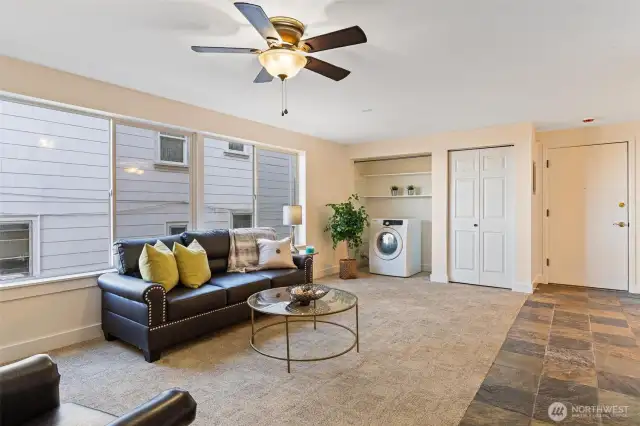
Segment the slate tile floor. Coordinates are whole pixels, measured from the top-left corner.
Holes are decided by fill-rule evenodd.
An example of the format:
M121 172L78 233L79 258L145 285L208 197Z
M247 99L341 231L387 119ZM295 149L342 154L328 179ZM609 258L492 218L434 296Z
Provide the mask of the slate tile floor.
M548 409L553 402L562 402L568 409L568 416L557 424L574 425L640 425L640 298L621 292L555 285L539 285L522 307L485 379L461 421L460 425L543 425L556 424L549 416ZM619 414L572 414L572 406L626 407L626 416Z

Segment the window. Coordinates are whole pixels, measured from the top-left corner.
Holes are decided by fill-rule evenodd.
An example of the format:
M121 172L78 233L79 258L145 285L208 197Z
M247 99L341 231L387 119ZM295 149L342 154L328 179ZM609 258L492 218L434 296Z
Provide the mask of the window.
M2 283L36 277L43 278L61 276L108 269L111 265L110 226L110 120L86 115L14 102L0 100L0 221L0 274Z
M232 213L232 228L251 228L253 221L253 215L249 213Z
M297 204L296 186L297 160L297 155L293 154L263 149L256 149L257 161L257 197L256 201L257 219L257 226L275 228L279 239L290 236L291 227L283 224L283 206Z
M209 137L205 137L204 142L203 160L204 164L204 201L205 209L204 226L208 229L234 228L234 214L251 214L254 210L254 186L253 145L243 145L244 152L249 153L247 158L227 155L230 142ZM247 224L246 217L243 223ZM247 222L251 225L251 219Z
M156 130L117 123L115 134L116 167L115 222L115 239L152 238L178 232L180 227L183 231L191 220L190 189L190 176L188 167L158 167L154 159L156 143L166 141L168 147L181 145L176 154L172 153L170 147L164 159L179 160L186 157L179 157L187 150L181 146L186 145L190 139L185 135L167 135Z
M224 153L225 155L234 157L239 158L249 159L251 156L251 146L244 144L236 142L227 142L227 148Z
M174 135L159 132L158 137L157 162L161 164L177 166L188 166L188 145L186 136Z
M188 227L188 223L171 222L167 222L167 235L177 235L182 234L182 233L187 231Z
M0 282L28 277L37 274L37 265L38 259L37 255L32 254L33 248L38 246L34 241L35 239L32 232L34 228L33 224L38 219L16 218L0 220Z

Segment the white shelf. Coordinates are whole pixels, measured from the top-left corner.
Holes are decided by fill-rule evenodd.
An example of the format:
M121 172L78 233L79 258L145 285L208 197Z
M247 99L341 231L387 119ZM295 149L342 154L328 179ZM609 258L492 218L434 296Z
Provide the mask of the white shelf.
M376 177L397 176L403 176L424 175L429 175L433 172L408 172L404 173L398 173L378 174L372 174L362 175L362 177Z
M364 195L360 197L364 198L428 198L433 196L430 194L419 194L417 195L398 195L394 196L390 195Z

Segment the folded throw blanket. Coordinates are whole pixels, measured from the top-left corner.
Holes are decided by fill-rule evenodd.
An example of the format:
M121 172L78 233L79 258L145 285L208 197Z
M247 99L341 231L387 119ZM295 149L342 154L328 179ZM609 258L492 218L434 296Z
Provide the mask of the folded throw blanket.
M230 246L227 272L247 272L259 270L259 251L257 241L258 238L272 240L276 240L276 232L274 228L268 228L248 228L230 229Z

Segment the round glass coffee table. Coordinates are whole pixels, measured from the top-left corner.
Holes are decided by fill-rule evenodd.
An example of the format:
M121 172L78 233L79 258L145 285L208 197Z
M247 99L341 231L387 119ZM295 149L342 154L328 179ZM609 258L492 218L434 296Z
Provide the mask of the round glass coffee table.
M318 361L330 359L343 355L355 348L359 352L358 301L357 296L352 293L340 289L332 288L323 298L311 302L307 307L292 302L286 287L265 290L254 294L249 297L247 302L251 310L251 318L252 332L250 340L251 347L260 354L272 358L287 361L287 370L290 374L290 361ZM289 324L295 317L296 321L313 321L315 330L318 323L327 324L343 328L351 333L354 338L353 343L347 348L338 353L321 357L309 358L291 358L290 351ZM255 346L255 336L261 331L281 324L285 324L286 342L286 357L270 354L263 351ZM317 319L317 317L323 317L353 309L355 306L356 324L355 330L345 325L330 321ZM256 311L266 314L283 316L284 320L255 329L254 312Z

